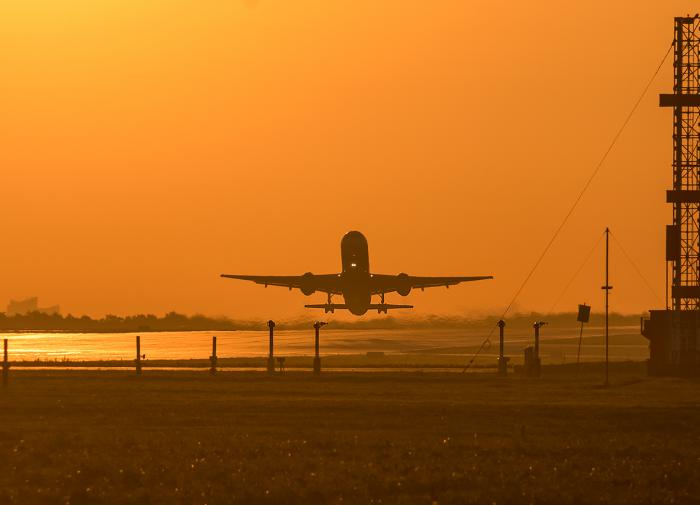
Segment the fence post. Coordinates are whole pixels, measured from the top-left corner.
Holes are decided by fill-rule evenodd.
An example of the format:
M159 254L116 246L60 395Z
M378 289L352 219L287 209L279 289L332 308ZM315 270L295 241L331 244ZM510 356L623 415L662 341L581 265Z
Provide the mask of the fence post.
M326 324L328 324L324 322L318 321L314 323L315 335L315 356L313 362L313 373L318 376L321 372L320 346L319 339L320 341L320 328Z
M4 340L4 355L3 359L2 382L2 386L7 388L9 377L9 371L8 348L8 340L6 337Z
M136 361L135 359L136 367L136 373L137 375L141 375L141 362L140 341L140 336L136 336Z
M210 357L210 361L211 365L210 370L211 375L216 375L217 369L217 337L213 335L212 340L212 354Z
M534 377L540 377L541 369L541 362L539 350L540 346L540 328L548 323L544 321L536 321L533 325L535 335L535 339L532 359L531 362L531 366L530 375Z
M268 321L269 333L269 355L267 365L267 372L272 375L275 371L274 356L274 329L275 325L274 321L270 320Z

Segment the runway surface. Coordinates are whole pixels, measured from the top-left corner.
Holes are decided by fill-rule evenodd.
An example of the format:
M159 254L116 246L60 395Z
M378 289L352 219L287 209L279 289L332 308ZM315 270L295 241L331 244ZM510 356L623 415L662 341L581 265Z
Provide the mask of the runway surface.
M363 355L370 352L398 355L471 356L488 335L488 329L352 330L334 330L328 327L321 332L321 355ZM10 360L62 360L79 361L134 360L136 333L7 333L0 336L10 339ZM150 360L207 359L211 353L211 337L216 334L219 358L262 357L268 354L268 331L231 331L225 332L141 332L141 352ZM557 363L575 361L578 348L578 332L576 328L544 328L541 339L541 355L546 362ZM610 350L611 360L643 360L648 358L648 342L640 335L637 327L611 327ZM314 330L275 331L275 355L291 357L313 355ZM583 361L599 361L604 354L602 328L586 328L580 357ZM523 349L533 343L532 329L525 328L521 330L509 330L506 335L506 355L521 356ZM498 352L498 334L494 333L481 354L483 358L494 358Z

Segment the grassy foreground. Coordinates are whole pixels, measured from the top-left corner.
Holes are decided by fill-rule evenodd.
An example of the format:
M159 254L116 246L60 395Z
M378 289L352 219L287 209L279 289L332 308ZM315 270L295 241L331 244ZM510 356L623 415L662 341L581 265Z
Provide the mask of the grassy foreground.
M191 372L149 372L138 378L124 371L12 371L10 387L0 392L0 504L180 503L185 504L261 503L700 503L700 383L690 380L645 378L642 363L615 363L612 369L612 387L600 388L600 365L587 366L576 376L573 366L545 367L542 380L530 380L517 376L502 378L484 374L338 373L315 377L301 372L272 377L257 372L223 373L216 377Z

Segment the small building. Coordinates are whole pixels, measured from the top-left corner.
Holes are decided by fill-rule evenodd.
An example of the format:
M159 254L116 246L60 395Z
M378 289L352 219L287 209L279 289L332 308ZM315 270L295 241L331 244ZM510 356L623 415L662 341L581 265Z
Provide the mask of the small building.
M700 375L700 312L695 310L650 310L650 318L642 320L642 335L649 340L650 357L648 361L648 374L654 376L687 376Z

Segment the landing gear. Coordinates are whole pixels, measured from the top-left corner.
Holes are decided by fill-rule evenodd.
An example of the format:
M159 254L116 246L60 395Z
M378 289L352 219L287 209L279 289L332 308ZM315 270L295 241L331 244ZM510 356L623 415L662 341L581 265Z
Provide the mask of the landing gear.
M334 296L330 293L327 293L327 302L325 307L324 308L324 313L334 313L334 306L332 303L332 296Z
M386 307L385 300L385 293L381 291L380 296L380 303L377 309L378 314L379 314L383 313L388 314L388 308Z

